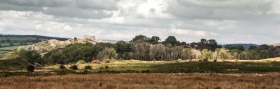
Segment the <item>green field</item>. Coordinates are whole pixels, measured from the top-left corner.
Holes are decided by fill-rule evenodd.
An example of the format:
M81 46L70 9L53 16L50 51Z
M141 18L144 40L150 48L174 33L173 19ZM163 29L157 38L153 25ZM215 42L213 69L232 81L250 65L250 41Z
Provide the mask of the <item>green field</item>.
M8 52L15 50L19 47L21 46L11 46L9 47L4 47L0 48L0 54Z
M172 61L152 62L132 60L115 60L110 63L106 63L94 64L90 63L82 64L77 64L79 70L84 70L86 65L87 66L91 66L92 67L92 71L96 72L105 73L127 73L125 72L132 73L150 72L153 73L197 73L195 72L203 73L207 72L212 73L255 73L276 72L280 72L280 62L207 62L189 61L191 62L185 61L182 62ZM59 64L55 65L51 65L40 68L47 69L55 70L59 69ZM70 70L69 66L72 65L76 65L74 64L63 65Z
M0 54L1 54L12 51L16 49L21 46L29 45L31 44L40 42L46 40L52 39L63 40L67 40L67 38L63 38L51 37L44 36L34 35L1 35L0 38Z

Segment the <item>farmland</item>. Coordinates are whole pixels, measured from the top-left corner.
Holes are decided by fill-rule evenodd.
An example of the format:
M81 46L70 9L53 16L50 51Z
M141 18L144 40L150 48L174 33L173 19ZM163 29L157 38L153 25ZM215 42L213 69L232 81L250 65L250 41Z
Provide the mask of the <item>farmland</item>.
M45 36L33 35L0 35L0 54L1 54L13 51L14 50L21 46L24 46L32 44L46 40L53 39L64 40L68 40L65 38L49 37Z

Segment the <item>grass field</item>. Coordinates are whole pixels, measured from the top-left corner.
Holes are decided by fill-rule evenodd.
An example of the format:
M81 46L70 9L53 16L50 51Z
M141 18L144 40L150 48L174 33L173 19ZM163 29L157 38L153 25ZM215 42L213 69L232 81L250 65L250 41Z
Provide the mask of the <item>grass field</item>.
M21 46L11 46L9 47L4 47L0 48L0 50L7 50L12 51L18 48L19 47Z
M17 37L9 36L7 37L0 37L0 40L6 40L7 38L13 41L26 41L28 39L33 40L37 38L27 37Z
M91 69L87 69L86 73L261 73L276 72L280 72L280 62L273 61L267 62L214 62L210 62L204 63L206 62L188 61L179 61L181 62L175 61L155 61L146 62L148 61L127 60L115 60L108 63L93 64L89 63L83 64L78 64L78 69L77 71L81 72L85 71L85 66L90 66L93 68ZM50 65L52 66L47 66L42 69L59 70L60 65ZM64 65L68 70L72 70L68 67L75 64L66 64L68 65ZM58 70L58 74L62 73L63 74L68 74L66 73L70 71L65 71L59 72ZM69 72L75 74L77 72L73 72Z
M269 73L267 74L211 74L213 75L205 74L96 74L76 75L72 74L68 75L39 76L35 77L21 76L10 77L4 78L0 78L0 89L278 89L280 86L280 74L276 73Z
M0 54L4 53L9 52L15 49L16 47L28 45L35 43L40 42L44 40L54 39L61 40L66 40L69 38L65 38L49 37L45 36L33 35L0 35ZM11 44L12 42L12 46Z
M54 65L46 65L43 67L36 68L35 71L40 70L47 70L57 72L57 74L69 74L67 73L74 74L84 72L86 66L89 66L93 69L86 69L86 73L261 73L276 72L280 72L280 62L275 61L255 62L206 62L190 61L184 60L179 62L177 61L150 61L126 60L113 60L109 63L106 63L102 62L99 64L85 63L87 64L75 64L78 66L78 70L74 71L61 71L61 69L59 69L60 64ZM0 59L0 64L4 64L0 66L1 70L13 70L12 67L16 68L17 66L12 63L16 63L21 59L17 59L15 60L11 60L1 61ZM70 66L76 65L74 64L65 64L66 70L73 70L69 68L71 67ZM26 68L21 66L19 66L20 67L16 69L26 70Z
M4 47L0 48L0 54L8 52L10 52L17 49L17 48L21 46L11 46L9 47Z

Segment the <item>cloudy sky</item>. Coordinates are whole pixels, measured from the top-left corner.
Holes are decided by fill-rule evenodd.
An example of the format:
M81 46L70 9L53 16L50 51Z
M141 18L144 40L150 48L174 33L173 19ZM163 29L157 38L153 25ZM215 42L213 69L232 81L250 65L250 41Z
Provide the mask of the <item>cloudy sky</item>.
M211 39L215 39L220 43L251 43L262 44L279 43L280 29L280 0L0 0L0 34L19 34L40 35L62 37L81 37L84 35L95 35L99 39L126 40L131 40L135 35L158 36L164 41L169 35L175 36L178 40L188 42L197 42L202 38Z

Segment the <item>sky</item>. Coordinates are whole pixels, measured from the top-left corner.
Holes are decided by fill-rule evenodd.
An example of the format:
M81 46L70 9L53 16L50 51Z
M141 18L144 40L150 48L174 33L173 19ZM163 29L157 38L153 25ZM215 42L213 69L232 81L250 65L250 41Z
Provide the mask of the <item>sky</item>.
M188 43L200 41L201 38L210 39L214 39L219 43L248 43L263 44L280 43L280 0L0 0L0 34L38 35L73 38L71 37L81 37L84 35L94 35L97 39L118 40L130 40L137 35L145 35L149 37L154 36L159 36L164 41L169 36L175 36L179 41L183 41Z

